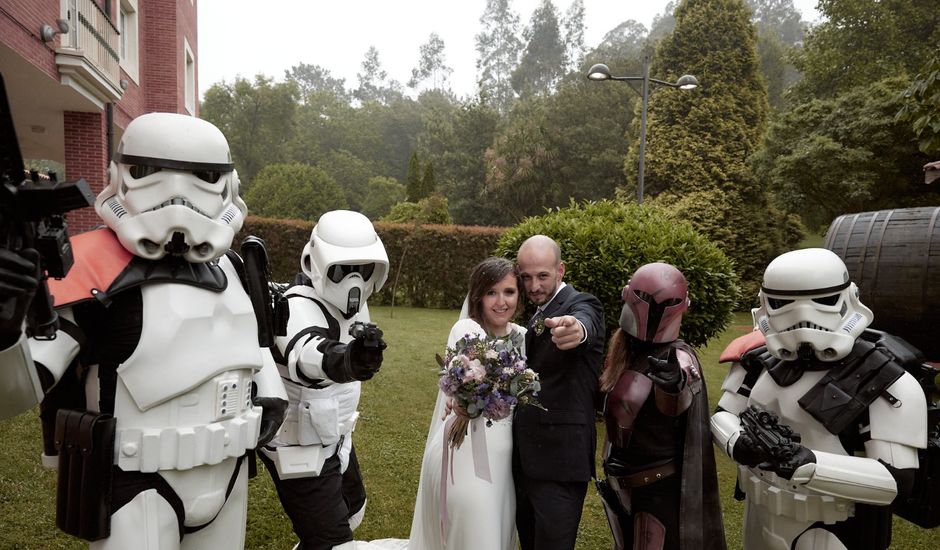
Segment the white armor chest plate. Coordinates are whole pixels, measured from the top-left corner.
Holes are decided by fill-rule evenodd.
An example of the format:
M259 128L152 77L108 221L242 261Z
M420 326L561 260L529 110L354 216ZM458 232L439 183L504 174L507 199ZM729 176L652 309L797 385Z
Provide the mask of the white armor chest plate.
M781 423L789 426L802 437L801 444L809 448L844 455L846 452L837 436L831 433L805 410L801 408L798 402L828 371L806 371L801 378L788 387L780 387L766 371L760 375L751 392L748 404L775 413L779 418Z
M260 427L260 407L251 406L250 390L252 375L263 366L257 335L257 326L250 301L230 264L224 257L221 263L228 279L227 289L220 293L182 284L152 284L142 288L143 319L140 341L133 354L117 370L119 377L115 398L115 416L117 420L116 454L119 465L126 470L153 471L167 469L185 469L204 464L215 464L228 457L239 456L255 445Z

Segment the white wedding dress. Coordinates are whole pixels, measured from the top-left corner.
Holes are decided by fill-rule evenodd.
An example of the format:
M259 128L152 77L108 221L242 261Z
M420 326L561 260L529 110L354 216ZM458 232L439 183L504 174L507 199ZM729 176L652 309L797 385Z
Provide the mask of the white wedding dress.
M424 453L414 514L409 540L387 539L357 543L356 550L468 550L473 549L516 550L515 511L516 506L511 464L512 448L512 416L486 427L486 419L480 417L470 421L470 432L460 447L452 453L452 466L448 466L446 485L446 524L441 528L441 480L443 455L446 448L444 431L447 418L442 420L446 399L443 393L439 391ZM485 454L490 480L481 479L476 473L482 465L474 463L474 443L479 441L479 433L474 437L473 430L482 430L485 434ZM460 319L451 330L447 345L452 347L459 338L468 333L483 334L483 329L472 319ZM524 334L525 328L511 323L510 329Z

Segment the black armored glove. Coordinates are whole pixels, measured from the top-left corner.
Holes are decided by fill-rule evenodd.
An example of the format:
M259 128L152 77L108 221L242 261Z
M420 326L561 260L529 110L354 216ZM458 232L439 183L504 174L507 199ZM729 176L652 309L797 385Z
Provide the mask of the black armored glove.
M755 467L766 462L770 459L770 455L750 437L747 433L742 431L736 441L732 450L732 458L739 464L749 467Z
M21 334L23 324L27 311L39 285L40 275L38 266L40 258L36 250L28 249L17 252L0 248L0 350L8 348L16 343Z
M791 479L796 469L803 465L816 462L815 454L809 449L801 445L794 445L792 455L789 454L782 459L772 460L770 469L780 476L786 479Z
M659 388L668 393L678 393L683 376L677 357L675 348L670 348L667 360L662 360L651 356L647 358L648 368L646 374Z
M256 448L261 448L273 439L284 420L286 411L288 405L288 401L277 397L256 397L251 400L254 405L262 407L261 425L260 432Z
M349 333L354 338L348 345L348 350L352 375L356 380L365 381L371 379L380 369L383 359L383 352L388 347L382 338L383 332L375 324L358 322L351 325Z

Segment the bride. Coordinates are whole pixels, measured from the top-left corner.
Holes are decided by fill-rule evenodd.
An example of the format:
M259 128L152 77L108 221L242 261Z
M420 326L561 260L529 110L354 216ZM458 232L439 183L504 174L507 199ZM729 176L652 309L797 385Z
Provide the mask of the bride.
M463 444L451 452L450 464L445 464L445 452L450 452L444 430L449 418L461 412L439 391L424 453L414 515L409 541L387 539L357 544L359 550L461 550L473 548L512 550L516 549L515 516L515 496L511 466L512 444L512 415L488 426L486 418L478 417L469 422L470 436L465 438ZM513 264L506 259L493 257L480 262L472 271L466 307L468 318L462 317L451 329L447 344L450 348L463 336L469 333L510 338L515 331L521 337L526 329L510 321L519 309L522 286ZM489 481L476 472L486 471L488 466ZM523 345L524 338L511 338ZM441 477L446 465L446 477Z

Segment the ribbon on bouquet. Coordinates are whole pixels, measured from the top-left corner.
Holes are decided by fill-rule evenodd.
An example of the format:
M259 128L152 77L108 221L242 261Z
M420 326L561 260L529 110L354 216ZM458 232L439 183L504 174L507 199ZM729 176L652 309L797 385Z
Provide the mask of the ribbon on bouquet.
M448 523L447 498L447 474L450 474L451 484L454 484L453 455L455 450L450 444L449 435L457 418L457 414L452 414L444 424L443 435L443 446L440 483L439 513L441 538L442 546L446 546L446 527ZM488 458L485 426L483 422L475 422L471 420L469 424L471 435L472 459L476 477L488 482L492 482Z

